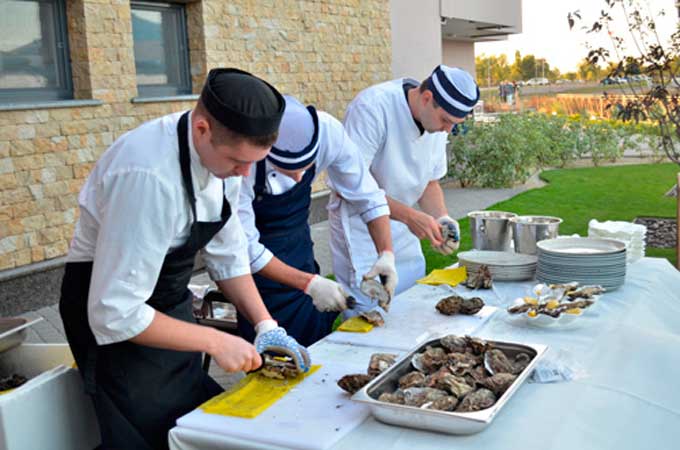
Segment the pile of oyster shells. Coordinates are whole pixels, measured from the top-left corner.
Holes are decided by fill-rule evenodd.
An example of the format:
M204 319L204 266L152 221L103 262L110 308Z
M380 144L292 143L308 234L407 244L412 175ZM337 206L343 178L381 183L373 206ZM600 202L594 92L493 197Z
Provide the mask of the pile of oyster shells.
M513 358L508 357L504 352L483 340L467 336L450 335L440 338L440 346L429 346L422 352L415 354L411 361L412 370L399 378L397 390L390 392L384 392L379 396L378 401L441 411L472 412L482 410L493 406L531 361L531 356L525 353L519 353ZM351 379L357 375L347 375L340 380L339 385L350 392L356 392L373 378ZM345 388L351 383L352 390Z
M442 299L437 303L435 307L440 314L449 315L463 314L466 315L473 315L479 312L483 308L484 304L483 300L479 297L465 298L457 295L453 295Z

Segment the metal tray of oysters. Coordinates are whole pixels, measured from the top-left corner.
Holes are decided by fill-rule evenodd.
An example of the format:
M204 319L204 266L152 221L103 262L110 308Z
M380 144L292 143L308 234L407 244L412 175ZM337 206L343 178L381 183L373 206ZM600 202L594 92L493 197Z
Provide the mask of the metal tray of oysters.
M426 342L408 353L353 395L352 400L366 404L376 419L385 423L451 434L471 434L479 432L487 427L533 370L538 361L548 348L544 345L515 343L449 335Z

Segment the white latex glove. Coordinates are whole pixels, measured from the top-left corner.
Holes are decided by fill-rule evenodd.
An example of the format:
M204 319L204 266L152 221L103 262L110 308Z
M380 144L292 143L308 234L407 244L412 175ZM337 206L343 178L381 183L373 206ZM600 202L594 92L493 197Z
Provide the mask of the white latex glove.
M385 289L391 298L394 296L395 290L398 283L398 278L395 263L394 253L390 251L383 251L378 259L369 271L363 275L363 279L372 279L379 275L381 276L381 280Z
M314 275L306 287L304 291L307 295L311 296L313 303L317 310L321 312L334 311L342 311L347 308L346 299L347 295L339 284L331 280L318 275Z
M460 242L460 227L457 221L449 216L447 215L436 219L442 228L447 228L449 233L454 235L447 238L441 246L433 246L434 250L444 255L450 255L459 248Z

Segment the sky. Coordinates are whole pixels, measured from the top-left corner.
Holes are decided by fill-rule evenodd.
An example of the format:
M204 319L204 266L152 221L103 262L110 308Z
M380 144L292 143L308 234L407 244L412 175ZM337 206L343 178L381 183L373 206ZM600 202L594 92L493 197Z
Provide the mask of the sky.
M532 54L539 58L544 58L553 67L557 67L563 72L575 71L578 64L588 53L585 43L588 38L592 41L592 34L588 35L578 28L587 23L590 27L598 18L601 10L606 7L604 0L522 0L522 33L509 36L507 40L475 44L475 55L480 57L483 53L487 56L505 54L510 62L514 61L515 50L519 50L522 55ZM648 3L655 16L659 34L666 37L676 30L678 18L674 0L649 0L642 3ZM576 10L580 11L583 20L570 31L568 25L567 14ZM615 20L614 33L622 36L628 34L624 20ZM663 9L667 14L661 17L655 13Z

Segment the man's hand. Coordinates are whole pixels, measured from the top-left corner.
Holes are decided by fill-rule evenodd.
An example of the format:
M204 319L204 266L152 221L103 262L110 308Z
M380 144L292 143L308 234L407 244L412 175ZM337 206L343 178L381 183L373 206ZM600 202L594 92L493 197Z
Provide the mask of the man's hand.
M459 248L460 242L460 228L458 222L447 215L439 218L437 221L441 228L442 236L446 240L439 246L433 246L433 249L438 252L445 255L450 255Z
M372 279L379 275L383 281L383 285L390 298L394 297L395 290L398 283L398 277L395 264L395 260L393 252L389 251L383 251L378 259L369 271L362 277L365 279Z
M209 354L221 368L228 372L235 372L240 371L249 372L261 366L262 362L261 357L254 346L240 337L233 336L219 331L219 337L213 351Z
M331 280L325 278L318 275L314 275L309 282L303 291L310 296L316 309L321 312L334 311L342 311L347 308L346 299L348 296L339 284Z
M408 228L414 235L420 239L428 239L431 243L433 247L440 247L444 242L441 233L441 226L433 217L423 212L416 210L412 210L407 224Z
M306 348L301 345L282 328L273 320L264 320L255 325L255 329L257 334L255 340L255 347L258 353L262 353L268 351L289 356L294 360L297 367L303 372L307 372L311 366L311 358Z

